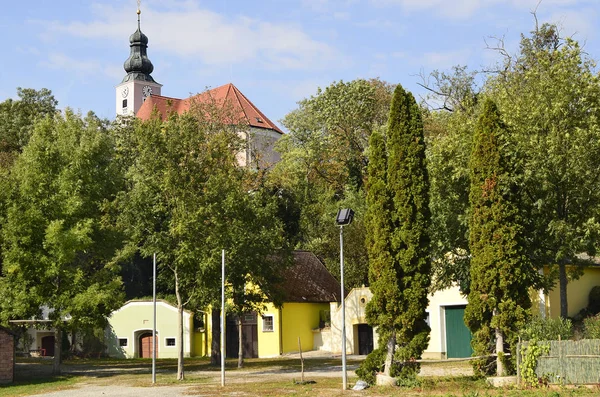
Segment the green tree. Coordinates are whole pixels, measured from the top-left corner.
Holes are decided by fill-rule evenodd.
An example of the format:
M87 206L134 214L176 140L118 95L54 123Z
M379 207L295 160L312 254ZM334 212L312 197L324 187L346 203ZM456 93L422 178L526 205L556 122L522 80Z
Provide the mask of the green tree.
M347 240L357 242L348 245L349 251L345 254L347 287L356 287L368 283L368 266L362 213L364 213L364 182L368 160L367 151L369 137L372 131L385 128L393 86L378 79L358 79L350 82L337 81L324 89L319 89L317 94L298 102L298 108L287 115L281 122L290 132L280 139L277 146L283 157L269 176L270 183L289 192L300 210L297 248L310 250L323 259L327 269L335 275L339 274L339 240L337 231L333 224L337 210L342 207L352 207L356 214L355 221L346 234Z
M581 253L595 254L598 242L600 197L600 176L597 171L600 167L600 78L595 71L595 62L589 58L576 41L559 37L557 26L546 24L537 27L529 36L522 36L519 54L506 58L497 75L488 82L486 89L494 99L512 133L524 170L524 195L530 208L530 254L539 268L549 265L558 271L562 317L568 317L567 294L567 266L585 264L580 258Z
M3 276L0 280L0 300L2 321L27 318L39 315L42 306L48 307L55 332L55 347L54 370L60 372L62 334L67 327L75 329L105 325L106 316L122 304L121 281L118 275L119 269L111 260L121 241L121 236L111 221L108 203L113 200L122 185L122 176L113 161L113 145L106 132L106 124L90 113L85 119L67 109L64 115L57 114L37 122L30 139L15 164L10 177L10 190L6 203L7 213L2 232L4 244L3 257L4 261Z
M508 154L510 149L507 145L507 131L493 102L487 99L475 130L474 144L470 162L471 177L469 225L470 229L471 277L471 288L465 313L465 321L473 333L472 345L476 356L489 356L495 338L496 372L498 376L504 375L504 344L508 345L514 358L518 331L524 326L531 303L529 296L529 288L534 285L537 273L527 254L526 238L522 215L519 210L519 198L521 194L517 164ZM491 360L485 358L475 361L475 369L485 374L489 369L484 366Z
M425 320L431 268L428 229L430 220L429 203L429 184L426 166L424 137L420 110L412 94L397 85L390 110L386 142L377 133L373 133L367 195L369 271L373 297L367 307L367 318L370 324L379 328L382 344L388 346L384 372L390 375L394 360L400 362L400 376L415 376L418 371L418 365L412 365L411 360L419 357L427 346L430 330Z
M56 112L56 107L58 103L55 99L50 90L44 88L38 91L34 89L17 87L18 100L8 99L0 103L0 167L5 168L9 167L28 142L33 130L33 125L35 120L42 119L48 116L53 116Z
M137 123L131 135L122 134L123 144L119 145L125 163L131 164L127 173L128 189L120 196L121 224L128 238L128 244L123 256L131 256L138 251L146 258L156 253L163 279L172 285L179 313L178 338L183 341L183 310L190 305L197 309L219 302L221 250L227 250L228 281L237 295L251 282L269 292L268 283L279 273L274 269L283 261L273 261L269 256L282 247L283 229L276 215L276 205L262 194L254 183L256 172L237 166L236 155L245 147L238 133L241 126L221 124L219 120L227 119L211 107L179 115L173 114L165 122L157 118ZM180 343L177 377L180 381L184 378L183 349ZM259 294L246 294L243 299L234 299L236 307L250 304Z

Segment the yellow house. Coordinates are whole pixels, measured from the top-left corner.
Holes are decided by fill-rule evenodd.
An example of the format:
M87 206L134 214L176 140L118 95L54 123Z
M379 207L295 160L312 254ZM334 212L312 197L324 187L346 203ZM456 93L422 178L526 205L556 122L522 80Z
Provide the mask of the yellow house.
M592 265L583 267L583 274L576 280L570 280L567 285L568 317L575 317L580 311L588 306L589 293L594 286L600 285L600 266L596 265ZM545 317L552 318L556 318L560 317L560 289L558 281L552 290L551 289L547 295L540 291L538 295L534 297L534 307L536 303L540 314ZM598 259L594 258L595 262Z
M243 332L244 336L244 357L272 357L287 353L298 352L301 346L302 351L307 351L315 349L314 340L314 334L324 323L328 317L330 302L339 301L340 293L340 285L323 264L311 251L293 251L294 264L284 272L281 288L284 293L284 302L281 308L277 308L272 304L268 304L265 310L258 315L253 313L245 315ZM226 327L226 347L227 357L238 357L238 336L234 321L228 321Z

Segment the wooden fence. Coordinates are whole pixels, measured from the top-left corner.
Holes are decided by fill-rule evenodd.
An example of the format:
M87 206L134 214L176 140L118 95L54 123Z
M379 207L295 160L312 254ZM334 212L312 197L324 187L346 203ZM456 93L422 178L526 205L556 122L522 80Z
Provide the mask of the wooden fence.
M537 378L546 378L549 383L568 384L600 384L600 339L586 339L577 341L541 341L537 344L549 346L549 352L539 357L537 363L536 372ZM521 345L528 345L524 341ZM518 351L522 351L520 346Z

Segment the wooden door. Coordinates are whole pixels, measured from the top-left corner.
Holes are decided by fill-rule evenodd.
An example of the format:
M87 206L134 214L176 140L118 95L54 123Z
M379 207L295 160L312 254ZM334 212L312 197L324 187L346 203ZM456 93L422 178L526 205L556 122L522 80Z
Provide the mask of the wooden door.
M139 358L152 358L152 333L145 333L139 336ZM158 338L156 338L156 356L158 359Z
M54 356L55 352L55 337L51 335L52 336L48 336L42 337L41 341L42 353L45 356Z
M243 358L258 358L258 336L257 317L255 313L245 314L242 328ZM238 358L239 346L238 323L237 316L227 316L226 339L226 356L229 358Z
M358 334L358 342L359 346L358 353L361 355L366 355L370 354L373 350L373 330L371 326L367 324L358 324L357 328Z

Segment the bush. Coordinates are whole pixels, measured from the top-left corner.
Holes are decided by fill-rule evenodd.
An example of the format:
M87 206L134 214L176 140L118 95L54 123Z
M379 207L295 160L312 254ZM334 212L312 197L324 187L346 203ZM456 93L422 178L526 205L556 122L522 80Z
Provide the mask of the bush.
M358 377L366 382L371 385L375 384L376 378L375 379L376 374L383 371L384 362L386 353L386 349L379 347L371 352L355 371Z
M554 319L548 318L544 319L540 317L533 317L521 334L522 339L527 341L534 340L559 340L557 339L568 340L573 336L573 326L571 320L560 318Z
M589 339L600 339L600 314L590 317L584 319L584 338Z
M588 299L588 310L594 315L600 313L600 286L594 286L590 291Z

